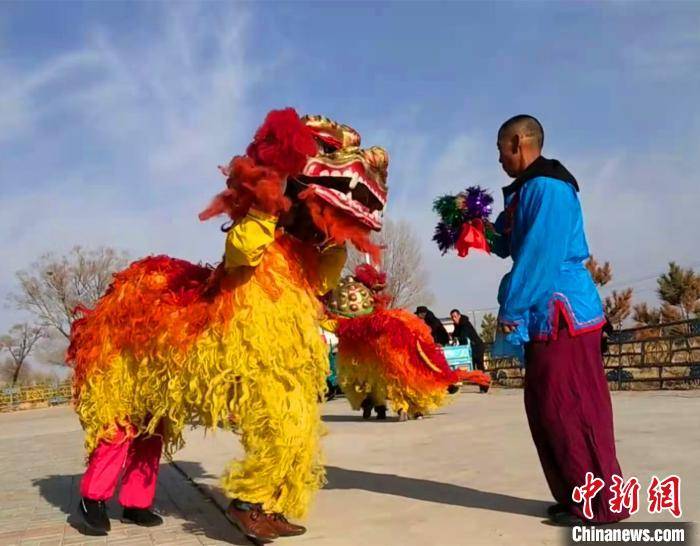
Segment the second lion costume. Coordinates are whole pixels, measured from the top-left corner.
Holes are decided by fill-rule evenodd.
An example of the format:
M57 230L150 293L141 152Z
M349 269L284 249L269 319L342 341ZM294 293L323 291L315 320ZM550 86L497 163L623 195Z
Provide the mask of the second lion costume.
M338 382L354 410L363 409L365 419L374 407L380 419L386 416L386 404L389 402L401 421L426 415L444 404L449 390L455 390L455 384L466 382L486 387L490 386L490 377L482 371L467 372L451 369L440 346L435 343L430 330L423 320L403 309L389 309L390 298L383 293L387 276L369 265L360 265L353 276L344 278L332 293L327 306L330 313L337 317L335 333L339 340L337 358Z

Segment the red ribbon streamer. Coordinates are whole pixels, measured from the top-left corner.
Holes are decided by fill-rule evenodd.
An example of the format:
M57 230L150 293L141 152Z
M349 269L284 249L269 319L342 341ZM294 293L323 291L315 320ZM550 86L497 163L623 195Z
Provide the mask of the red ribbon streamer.
M458 238L455 247L460 257L466 257L470 249L474 249L483 251L490 253L489 245L486 239L484 225L482 219L475 219L467 223L463 224Z

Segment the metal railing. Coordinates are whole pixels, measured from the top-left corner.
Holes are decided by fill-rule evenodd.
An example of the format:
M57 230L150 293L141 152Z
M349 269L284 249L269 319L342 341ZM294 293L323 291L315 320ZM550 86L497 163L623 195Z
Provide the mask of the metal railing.
M611 390L646 389L654 390L700 388L700 318L652 326L646 326L617 331L608 339L608 350L604 355L605 371ZM503 386L514 387L522 386L525 371L516 360L491 360L487 354L486 367L496 381Z
M700 384L700 318L654 326L649 326L623 330L612 335L609 340L609 349L604 358L607 374L611 387L622 390L636 384L641 387L654 389L677 388L697 388Z
M647 389L677 389L700 388L700 318L660 325L627 329L616 332L609 338L608 351L604 356L605 369L610 388L614 390L626 390L635 387ZM71 382L48 385L0 387L0 412L34 407L69 403L71 399ZM497 383L507 387L522 387L525 371L518 362L511 359L490 359L490 347L486 346L485 367Z
M40 406L51 406L69 403L71 399L71 382L63 382L50 385L20 386L10 387L0 387L0 412L10 411L35 407Z

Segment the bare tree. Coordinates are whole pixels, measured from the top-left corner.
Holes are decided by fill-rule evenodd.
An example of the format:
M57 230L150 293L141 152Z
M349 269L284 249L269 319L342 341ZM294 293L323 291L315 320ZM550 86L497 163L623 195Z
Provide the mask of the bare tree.
M391 297L390 306L394 308L408 308L418 305L429 305L433 300L433 296L428 287L428 275L423 266L423 258L420 246L420 242L410 224L403 220L395 221L387 220L381 233L377 235L375 241L383 247L383 251L381 268L387 275L387 292ZM346 273L351 274L357 265L365 262L364 255L351 249L346 266Z
M46 336L39 341L34 351L32 361L47 366L56 366L61 367L66 366L66 351L68 347L68 340L60 333L53 329L48 331Z
M9 361L11 368L11 383L13 387L16 384L24 364L35 345L45 334L44 328L30 325L26 323L14 325L7 334L0 339L0 349L6 350L10 357Z
M27 270L18 271L17 275L20 285L20 292L9 296L19 309L25 310L35 316L39 323L57 331L67 339L70 334L70 325L75 318L75 309L79 304L90 308L104 292L112 281L113 274L128 263L127 255L111 248L101 247L95 250L87 250L76 246L68 255L58 257L50 253L43 256Z

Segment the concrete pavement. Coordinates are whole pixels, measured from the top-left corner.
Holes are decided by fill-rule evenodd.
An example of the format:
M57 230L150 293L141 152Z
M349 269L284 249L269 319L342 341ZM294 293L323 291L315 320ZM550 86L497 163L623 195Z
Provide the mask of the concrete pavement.
M328 468L328 486L320 492L308 521L309 533L293 542L343 546L369 543L406 546L488 544L562 544L562 531L545 523L545 509L552 501L529 433L520 390L493 389L487 396L468 386L456 401L431 418L406 423L361 421L357 412L352 412L343 398L325 405L324 418L330 432L324 442ZM652 475L678 474L682 477L684 521L700 521L700 434L696 431L700 409L700 391L613 392L619 458L625 475L638 477L644 490ZM197 430L188 434L188 445L175 456L178 465L200 464L205 471L198 479L222 505L226 502L216 489L219 474L231 458L242 455L236 438L226 433L206 434ZM673 516L638 513L631 521L673 521Z
M405 546L487 544L562 544L562 531L544 523L544 511L551 501L528 431L519 390L495 390L483 396L469 388L434 417L409 423L361 421L342 398L324 406L324 418L330 433L324 440L329 485L319 494L308 520L309 534L278 543L337 545L375 544ZM164 462L155 505L165 514L166 525L149 531L113 521L114 529L107 540L82 536L69 524L77 502L77 484L83 468L82 440L79 424L69 407L0 414L0 546L19 544L46 545L97 543L132 545L151 544L246 544L245 540L229 525L218 508L175 468ZM626 476L638 476L644 489L652 475L678 474L682 477L684 521L700 521L700 436L697 431L700 391L622 392L613 394L620 461ZM188 445L175 455L176 466L222 506L227 502L216 488L219 475L229 460L242 454L235 435L194 430L187 432ZM634 521L672 521L671 515L636 514ZM119 508L111 507L114 518Z
M113 526L109 537L90 537L80 534L72 525L78 501L78 484L84 468L84 454L82 446L82 432L76 416L69 406L55 408L32 410L0 414L0 546L50 546L92 544L113 544L122 546L171 545L188 545L249 544L234 530L215 505L175 468L166 463L162 464L155 504L164 517L165 525L149 530L117 521L121 512L115 502L108 505ZM193 464L190 470L194 473L197 467Z

